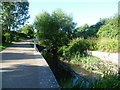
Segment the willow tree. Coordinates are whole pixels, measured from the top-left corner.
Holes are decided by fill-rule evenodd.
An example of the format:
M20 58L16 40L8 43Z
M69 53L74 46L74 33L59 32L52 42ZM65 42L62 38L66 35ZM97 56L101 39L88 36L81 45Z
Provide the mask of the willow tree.
M75 29L74 29L76 25L77 24L73 22L73 18L69 15L68 15L59 9L57 10L56 10L50 14L51 13L43 12L36 16L36 18L34 22L35 27L37 31L37 35L36 36L39 41L40 41L41 45L42 45L47 48L52 50L53 55L56 55L59 47L67 44L72 37Z

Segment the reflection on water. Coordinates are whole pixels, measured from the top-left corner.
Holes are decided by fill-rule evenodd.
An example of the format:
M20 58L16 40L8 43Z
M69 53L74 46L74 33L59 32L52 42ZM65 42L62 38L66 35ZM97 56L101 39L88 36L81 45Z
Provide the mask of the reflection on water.
M71 88L72 86L77 85L80 81L81 83L80 82L79 87L83 87L82 86L85 88L88 88L89 87L89 83L93 83L94 79L99 77L101 75L99 75L89 72L82 68L82 65L81 67L77 65L74 65L59 61L60 60L54 60L54 58L50 56L52 56L52 55L48 53L44 53L43 55L46 60L47 61L55 76L57 80L61 87L67 88ZM86 82L85 86L84 86L84 82Z
M80 82L82 83L80 84L79 84L81 87L83 83L84 85L84 82L86 82L85 85L86 83L85 88L89 88L89 84L91 83L95 83L94 82L95 79L100 77L100 74L96 74L88 71L83 68L82 67L82 66L70 64L68 63L64 63L65 65L70 66L71 69L72 70L67 73L72 73L73 77L72 75L71 79L66 78L66 81L64 81L65 86L67 84L72 85L76 85ZM69 84L68 82L69 80Z
M72 70L73 70L78 74L81 76L83 76L88 79L92 80L96 78L99 78L101 76L98 74L96 74L88 71L82 68L81 66L77 65L72 65L68 64L70 65Z
M91 73L87 71L79 66L71 65L71 68L77 73L83 76L90 76Z

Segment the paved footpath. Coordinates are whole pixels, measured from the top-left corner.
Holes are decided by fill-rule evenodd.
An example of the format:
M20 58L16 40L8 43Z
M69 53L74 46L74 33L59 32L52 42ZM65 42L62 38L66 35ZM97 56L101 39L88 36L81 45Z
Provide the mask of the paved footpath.
M59 86L55 78L55 77L52 72L45 60L40 54L41 53L36 52L32 46L31 47L30 42L33 40L26 40L24 41L18 42L9 47L2 51L2 64L0 64L0 72L2 72L2 88L59 88Z

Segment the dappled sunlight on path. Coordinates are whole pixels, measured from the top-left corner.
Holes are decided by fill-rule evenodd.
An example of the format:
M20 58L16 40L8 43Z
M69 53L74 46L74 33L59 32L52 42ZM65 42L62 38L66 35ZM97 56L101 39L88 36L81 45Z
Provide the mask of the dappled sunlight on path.
M30 44L30 42L33 40L28 40L24 41L18 42L12 45L1 52L2 54L2 61L0 65L0 72L2 72L2 87L5 88L59 88L59 86L49 66L45 60L42 56L43 55L38 54L38 53Z

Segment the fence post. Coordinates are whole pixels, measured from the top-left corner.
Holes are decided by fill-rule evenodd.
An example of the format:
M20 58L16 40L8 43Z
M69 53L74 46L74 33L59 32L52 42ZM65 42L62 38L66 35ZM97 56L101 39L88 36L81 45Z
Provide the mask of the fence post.
M36 49L36 40L34 38L34 49Z

